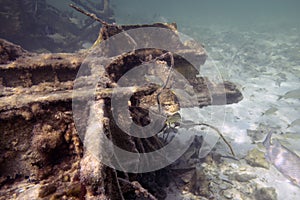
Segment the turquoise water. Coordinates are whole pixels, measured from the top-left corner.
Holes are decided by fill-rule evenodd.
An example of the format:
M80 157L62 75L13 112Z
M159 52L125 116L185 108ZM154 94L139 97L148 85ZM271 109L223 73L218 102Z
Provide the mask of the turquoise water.
M134 0L129 1L113 0L112 4L118 24L138 24L160 22L176 22L179 31L204 44L209 57L202 69L202 74L209 73L208 69L215 68L223 79L237 84L243 93L244 98L239 104L226 105L226 119L214 119L207 123L214 124L216 120L224 124L219 127L230 141L240 158L244 157L250 149L257 148L257 144L263 140L268 129L276 133L272 136L277 139L291 151L300 155L300 125L299 121L300 115L300 101L299 96L291 98L280 98L289 91L297 91L300 87L300 1L294 0L257 0L253 1L239 0L229 0L225 1L217 0L158 1ZM252 168L251 170L258 176L258 180L266 180L265 186L276 188L278 199L296 199L300 194L300 189L289 183L290 180L280 174L275 168L268 171L262 171ZM208 116L213 111L208 108L193 111ZM259 139L250 137L250 132L261 132ZM286 166L285 170L295 170L292 166ZM176 194L168 199L179 198ZM296 170L300 177L299 166Z
M288 25L299 28L300 22L299 20L300 16L299 12L300 2L296 0L289 0L285 1L279 0L260 0L251 1L241 0L230 0L226 1L216 0L207 1L209 0L165 1L156 0L152 1L140 0L134 0L128 1L114 0L113 3L117 18L117 21L121 23L146 23L160 21L160 19L166 19L169 21L176 21L179 25L179 27L185 25L214 25L227 26L242 27L247 29L251 29L257 26L263 26L276 25L274 26Z
M241 102L225 106L226 118L215 118L206 122L219 128L235 150L238 158L242 160L250 149L257 148L269 130L273 131L273 137L281 142L289 151L300 155L300 43L300 0L294 0L189 0L181 1L173 0L112 0L110 6L114 13L114 18L117 24L143 24L159 22L176 22L180 32L204 44L208 57L207 61L201 68L201 74L213 79L217 76L224 80L230 81L237 85L245 98ZM256 182L266 187L275 187L279 199L297 199L300 195L300 189L291 183L291 178L285 176L273 167L268 170L245 166L258 176ZM86 18L72 10L67 5L73 1L65 0L47 0L48 3L67 13L73 13L72 18L74 23L81 27ZM51 30L45 25L37 32L62 43L70 39L58 30ZM201 109L196 108L187 112L191 119L198 121L196 113L202 116L210 116L211 112L218 111L219 107L215 106L213 111L209 107ZM88 48L97 37L99 24L95 24L96 33L83 37L78 46L82 48ZM294 170L293 166L286 166L286 170ZM233 165L232 170L239 167L240 163ZM78 35L83 35L85 29L81 29ZM248 133L262 133L254 136ZM102 1L93 0L96 4ZM226 155L226 150L220 152ZM68 51L67 47L62 51Z

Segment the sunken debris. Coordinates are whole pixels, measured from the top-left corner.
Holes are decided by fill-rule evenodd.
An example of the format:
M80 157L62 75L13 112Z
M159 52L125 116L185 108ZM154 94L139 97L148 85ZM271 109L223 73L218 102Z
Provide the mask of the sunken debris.
M83 146L83 142L79 136L79 130L75 127L72 109L72 95L75 78L82 63L90 51L85 51L78 53L55 53L37 54L28 52L4 40L0 40L1 51L6 52L7 56L1 57L0 74L0 132L1 136L0 147L0 199L10 199L14 198L23 199L80 199L163 199L167 196L163 188L168 185L169 170L165 169L143 174L129 174L117 171L98 162ZM118 80L129 70L147 61L158 62L161 66L162 72L161 76L167 77L171 66L182 73L194 88L197 98L196 105L183 101L180 105L175 94L166 87L160 87L156 84L151 84L141 87L137 87L130 100L129 108L133 121L142 126L146 125L149 120L147 109L151 106L157 104L157 95L162 106L161 109L174 113L183 106L187 107L197 106L202 107L212 104L214 95L226 95L227 103L234 103L242 100L242 95L232 82L225 82L225 90L217 89L215 94L210 94L207 86L220 88L218 84L213 83L205 77L196 76L195 69L180 56L171 54L160 49L145 49L126 53L112 57L104 68L96 94L96 103L101 109L99 115L103 126L102 133L106 135L117 145L129 151L142 153L157 150L164 145L163 141L157 136L144 139L130 137L119 128L112 119L111 106L111 100L112 90ZM158 23L150 25L138 25L120 26L108 24L103 26L100 32L99 39L103 41L120 32L138 27L162 27L172 31L171 43L173 39L179 42L175 24L164 24ZM207 56L203 48L199 46L195 51L187 45L181 43L183 54L189 55L195 54L200 64L204 63ZM84 84L89 81L90 72L86 72L80 79ZM90 112L88 108L81 113L83 118L89 119ZM83 100L86 93L81 93ZM96 45L102 42L97 40ZM20 191L19 187L26 188Z

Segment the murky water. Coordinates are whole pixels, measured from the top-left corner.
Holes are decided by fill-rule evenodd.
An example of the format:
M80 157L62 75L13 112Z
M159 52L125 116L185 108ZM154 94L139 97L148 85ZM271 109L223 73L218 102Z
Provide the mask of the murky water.
M211 123L219 122L218 127L236 150L238 158L243 158L249 150L257 146L264 138L268 131L274 131L273 137L277 139L290 151L300 155L300 21L300 0L257 0L253 1L239 0L209 0L190 0L182 1L166 0L162 1L156 0L112 0L110 5L114 13L114 17L117 24L142 24L158 22L177 22L179 32L187 35L203 44L208 54L208 58L201 72L211 78L216 74L209 74L209 69L214 68L222 80L227 80L237 84L243 94L244 98L240 103L225 106L226 117L215 118ZM300 188L290 183L293 177L285 177L273 168L267 172L257 168L258 182L267 186L276 188L278 195L278 199L297 199L300 195ZM68 5L72 1L47 1L60 10L70 11ZM212 110L195 108L194 112L200 112L203 116L211 114ZM261 135L254 137L248 133L252 131L261 131ZM292 167L287 165L286 170ZM296 174L300 175L300 170Z
M291 151L300 154L300 125L299 121L300 115L300 100L299 96L300 80L300 15L299 10L300 2L295 0L279 1L250 1L242 0L216 1L195 1L191 0L185 1L149 1L143 0L127 1L113 0L117 23L126 24L162 22L177 22L179 31L203 43L208 53L209 57L202 69L217 68L224 80L229 80L239 85L245 98L237 104L226 106L226 117L224 125L220 128L231 141L235 149L237 149L240 157L246 155L247 151L257 145L252 143L262 142L266 133L262 133L258 140L252 138L246 133L257 130L266 131L266 127L275 133L275 137ZM274 171L266 172L257 172L261 178L264 177L268 180L266 185L276 187L279 199L287 198L294 199L300 194L299 190L290 184L288 179L275 177ZM294 95L287 97L288 91L294 91ZM207 112L202 110L195 111L201 113ZM295 192L293 194L287 191Z

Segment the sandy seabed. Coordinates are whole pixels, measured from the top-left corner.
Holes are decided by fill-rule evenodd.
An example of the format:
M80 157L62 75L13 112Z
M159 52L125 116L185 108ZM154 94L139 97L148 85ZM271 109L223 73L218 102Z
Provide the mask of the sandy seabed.
M248 151L259 146L269 131L273 131L273 139L277 139L290 150L300 155L300 101L299 97L300 81L300 41L299 30L296 26L284 30L279 27L259 27L255 30L242 30L235 28L212 26L206 27L194 26L192 27L182 28L182 32L203 43L209 56L207 62L201 68L201 74L205 74L213 79L216 77L223 77L218 81L228 80L238 85L243 94L244 98L241 102L223 107L215 106L213 108L195 109L202 116L212 116L216 112L220 111L225 112L225 116L215 117L210 120L213 125L215 122L222 132L231 143L239 158L244 158ZM300 196L300 188L294 185L272 165L268 170L256 167L251 168L251 173L256 174L257 178L251 181L258 183L267 187L275 187L278 199L286 199L293 200ZM299 90L296 94L289 96L286 92ZM237 168L241 167L239 162Z

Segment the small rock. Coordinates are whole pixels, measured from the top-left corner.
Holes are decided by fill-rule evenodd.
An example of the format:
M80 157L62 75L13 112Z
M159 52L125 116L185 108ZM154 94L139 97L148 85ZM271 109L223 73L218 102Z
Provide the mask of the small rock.
M239 170L242 171L246 171L248 169L245 167L240 167Z
M257 176L253 174L241 173L235 173L231 175L234 176L232 177L236 180L240 182L247 182L253 179L257 178Z
M230 166L232 169L238 169L239 167L237 164L233 163L231 163Z
M219 174L217 171L213 170L209 173L214 176L218 176Z
M186 182L184 183L189 183L191 180L193 175L193 171L189 171L191 172L187 172L180 176L182 181Z
M269 187L264 187L266 188L261 188L257 190L256 190L254 195L256 200L277 200L277 194L275 188Z
M65 175L62 177L62 181L65 182L69 182L70 180L70 176L69 175Z
M228 190L224 190L223 192L223 196L227 199L232 199L233 197L233 196L232 192Z
M265 158L265 153L255 148L251 150L250 150L245 158L246 162L253 167L260 167L264 168L269 169L270 165Z
M257 184L255 184L251 185L253 184L248 184L244 187L243 188L242 193L248 195L249 195L253 194L253 191L257 188L253 186Z
M223 183L219 185L219 187L221 190L225 190L231 188L231 186L227 184Z

